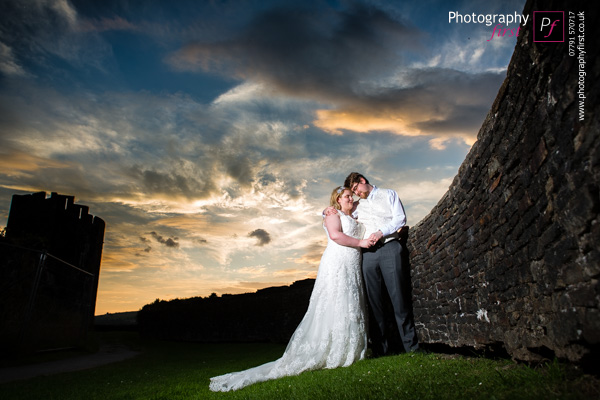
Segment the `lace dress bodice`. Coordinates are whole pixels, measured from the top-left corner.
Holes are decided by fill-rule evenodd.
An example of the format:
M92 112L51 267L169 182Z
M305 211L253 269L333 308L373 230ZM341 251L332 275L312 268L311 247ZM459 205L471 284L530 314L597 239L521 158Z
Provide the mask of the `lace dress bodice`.
M328 243L321 259L317 276L306 314L292 336L282 357L275 361L243 371L231 373L211 378L210 387L211 391L223 391L236 390L254 383L286 376L297 375L304 371L325 368L334 368L347 366L364 357L367 346L365 319L365 299L363 291L361 269L361 253L359 248L343 246L332 240L326 228ZM339 212L343 233L354 238L362 238L362 225L351 217Z
M362 238L364 231L364 226L356 220L351 216L347 215L340 211L338 211L342 227L342 232L347 235L358 239ZM328 245L332 243L337 246L345 247L347 246L341 246L336 243L330 238L329 233L326 228L324 223L324 228L327 234L328 240ZM354 249L359 250L360 254L360 249L349 247L349 249Z

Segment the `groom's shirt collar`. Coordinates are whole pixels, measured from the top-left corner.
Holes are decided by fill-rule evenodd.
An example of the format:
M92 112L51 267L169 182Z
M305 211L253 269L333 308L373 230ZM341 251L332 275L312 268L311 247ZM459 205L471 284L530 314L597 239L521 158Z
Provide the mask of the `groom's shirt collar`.
M373 189L370 192L367 198L367 200L371 199L374 195L375 193L378 189L375 185L372 185Z

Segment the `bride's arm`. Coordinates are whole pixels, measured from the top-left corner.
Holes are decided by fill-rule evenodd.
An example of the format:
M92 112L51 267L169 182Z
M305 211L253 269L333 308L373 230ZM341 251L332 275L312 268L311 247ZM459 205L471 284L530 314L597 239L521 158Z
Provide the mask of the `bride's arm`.
M368 239L357 239L347 235L342 232L341 220L338 214L326 216L325 221L325 225L329 234L329 237L338 244L343 246L356 247L368 248L372 245Z

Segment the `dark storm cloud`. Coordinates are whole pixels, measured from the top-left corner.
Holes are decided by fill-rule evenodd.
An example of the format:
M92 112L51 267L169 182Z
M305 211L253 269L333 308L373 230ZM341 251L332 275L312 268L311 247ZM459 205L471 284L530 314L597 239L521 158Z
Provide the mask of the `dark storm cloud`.
M405 88L391 88L372 95L358 97L350 99L341 106L341 110L368 112L372 115L384 114L401 115L407 120L418 119L412 126L430 134L449 134L472 131L477 132L497 92L505 77L504 73L485 73L473 74L455 70L440 68L429 68L420 70L415 69L407 72L404 79L412 85Z
M152 170L141 171L142 184L153 193L162 193L164 194L177 192L190 195L190 183L188 179L175 173L171 174L160 173Z
M158 234L154 231L153 230L150 234L154 239L160 243L166 245L164 246L175 248L179 247L179 243L177 242L178 238L169 238L165 239L163 236Z
M248 234L248 237L254 238L258 239L257 246L263 246L271 242L271 238L269 233L266 230L262 229L256 229Z
M220 153L219 162L223 167L228 176L236 180L241 187L249 187L254 179L253 168L252 169L253 160L250 160L247 155L240 154L238 150L242 150L243 148L238 149L221 149Z
M443 112L445 108L450 107L454 104L469 106L489 102L489 97L497 92L499 84L503 81L503 74L493 73L484 73L474 74L450 69L438 68L426 68L422 69L413 69L405 72L402 88L389 88L379 92L353 98L348 101L348 105L359 105L377 110L383 107L412 107L416 110L426 108L429 103L437 107Z
M327 90L330 96L346 96L359 89L355 86L366 77L373 78L387 74L399 61L398 47L411 48L421 35L418 31L392 18L379 9L362 5L357 5L348 11L288 9L271 10L259 15L236 37L227 41L208 43L192 43L184 47L170 59L173 66L182 69L201 69L230 74L239 78L265 81L288 93L309 95Z
M158 171L138 166L131 168L131 174L145 192L160 195L180 196L187 198L206 198L216 193L220 193L216 180L221 177L207 171L218 171L232 179L241 188L250 187L255 179L253 165L260 158L260 154L248 154L249 150L241 145L232 145L228 147L222 144L210 145L206 150L202 160L195 160L192 156L178 157L172 157L166 171ZM195 166L193 171L183 171L182 167L187 161L194 162ZM234 192L237 188L229 188Z
M402 56L410 52L425 52L422 42L424 36L419 29L374 7L358 4L347 10L332 10L275 9L256 16L237 36L225 41L189 43L168 60L174 67L183 70L202 70L265 83L285 94L328 103L341 113L356 115L375 113L375 117L392 121L402 119L409 125L433 135L446 135L477 131L504 77L504 73L469 73L441 68L416 68L407 66ZM401 79L396 75L400 72L406 75Z
M452 109L447 117L443 119L432 119L412 124L421 131L433 134L442 134L451 136L454 134L461 134L465 132L476 132L481 125L485 116L490 108L484 105L479 106L457 106Z

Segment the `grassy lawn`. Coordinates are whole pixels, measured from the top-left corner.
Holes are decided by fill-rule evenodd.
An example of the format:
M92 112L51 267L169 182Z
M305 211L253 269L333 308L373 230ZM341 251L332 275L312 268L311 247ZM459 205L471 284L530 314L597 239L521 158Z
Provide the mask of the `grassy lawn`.
M123 341L142 351L141 355L128 360L92 369L0 384L0 400L17 399L83 399L206 399L217 398L240 399L506 399L584 399L599 398L597 379L577 373L574 369L555 362L541 367L531 368L505 360L460 357L434 353L430 354L401 355L361 361L347 368L308 372L297 376L256 384L236 392L224 393L213 393L208 390L209 377L224 373L244 369L277 359L286 346L270 344L210 344L180 343L139 340L136 334L103 334L103 340Z

